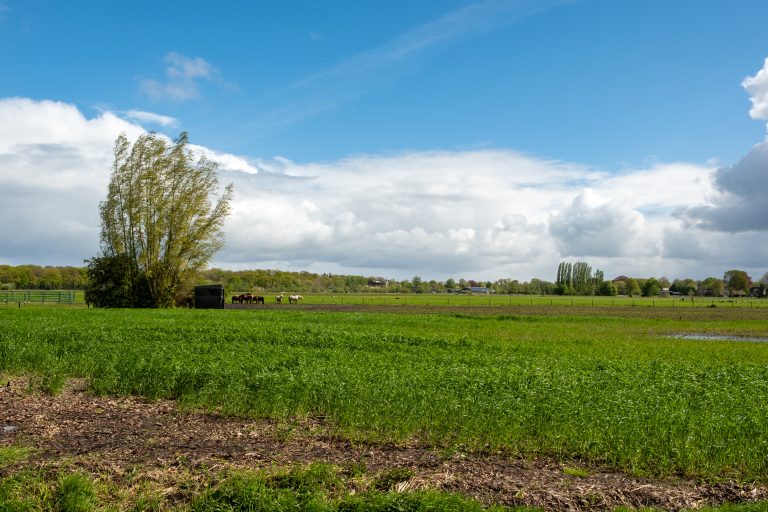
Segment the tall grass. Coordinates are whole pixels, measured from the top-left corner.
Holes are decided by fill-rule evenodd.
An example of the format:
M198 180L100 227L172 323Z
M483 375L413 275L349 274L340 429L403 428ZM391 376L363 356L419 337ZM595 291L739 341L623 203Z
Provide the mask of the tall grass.
M177 399L186 406L257 417L324 416L344 434L356 438L400 441L414 438L439 446L475 450L497 450L526 455L545 454L565 459L577 458L642 474L767 480L768 472L768 343L678 341L661 335L688 331L765 333L765 321L694 320L561 316L540 317L341 313L315 313L303 311L165 311L18 309L0 311L0 372L37 372L41 381L57 383L67 376L88 377L92 392Z

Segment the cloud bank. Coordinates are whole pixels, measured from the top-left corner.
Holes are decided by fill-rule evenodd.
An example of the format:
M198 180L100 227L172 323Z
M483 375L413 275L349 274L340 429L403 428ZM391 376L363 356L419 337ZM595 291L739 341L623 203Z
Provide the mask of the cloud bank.
M408 152L388 155L358 155L332 162L298 163L280 157L261 161L194 145L193 150L221 163L221 183L235 183L234 209L225 227L227 244L214 263L229 268L275 268L374 274L403 278L419 275L428 278L462 277L481 279L505 277L552 279L559 260L582 258L609 274L706 277L736 266L761 275L768 252L768 237L763 222L767 215L745 216L749 209L728 210L727 194L753 200L755 209L765 197L756 185L764 181L766 146L762 144L735 166L721 169L685 163L670 163L612 173L572 163L539 158L509 150ZM98 203L104 196L110 172L113 140L122 131L132 139L144 132L139 116L106 112L89 119L75 105L10 97L0 101L0 235L0 263L78 264L98 251ZM146 121L156 120L153 113L143 113Z

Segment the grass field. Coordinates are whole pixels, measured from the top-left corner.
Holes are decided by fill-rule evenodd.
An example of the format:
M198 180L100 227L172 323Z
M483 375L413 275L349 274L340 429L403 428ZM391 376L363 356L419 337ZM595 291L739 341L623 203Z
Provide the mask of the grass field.
M390 294L380 293L362 294L304 293L302 303L313 305L346 305L391 306L405 305L416 306L473 307L523 307L562 307L566 306L581 307L637 307L682 309L691 308L768 308L768 299L740 298L735 299L704 297L614 297L499 295L427 294ZM0 307L17 307L20 301L23 307L44 305L49 306L56 305L85 307L84 293L81 289L73 291L74 303L58 303L50 298L44 304L41 299L41 294L46 293L54 296L58 291L37 291L0 291ZM274 304L276 294L272 292L253 292L264 296L267 304ZM231 295L238 295L249 291L239 291L226 294L226 303L231 304ZM26 297L32 298L30 302L25 301Z
M302 294L304 304L376 305L448 306L457 307L488 306L497 307L508 306L512 307L519 306L541 307L548 306L611 307L642 307L673 308L715 307L724 308L768 308L768 300L745 298L730 299L726 298L696 297L615 297L499 295L428 294L329 294ZM258 293L264 295L267 303L273 303L275 293ZM229 296L227 302L231 302L231 296L244 292L238 292Z
M544 316L447 314L334 313L305 311L148 311L21 308L0 310L0 372L37 374L41 386L56 391L68 377L85 377L93 393L175 399L185 406L255 417L320 416L332 422L341 434L357 439L405 441L414 439L436 446L579 459L640 474L663 475L673 474L766 482L768 473L768 343L680 340L666 335L695 332L765 336L766 320L757 315L743 319L671 318L565 315Z

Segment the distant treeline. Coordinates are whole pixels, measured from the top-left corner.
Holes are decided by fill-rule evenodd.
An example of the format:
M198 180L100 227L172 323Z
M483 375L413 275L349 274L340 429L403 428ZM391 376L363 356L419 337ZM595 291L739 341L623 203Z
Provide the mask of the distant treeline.
M495 282L459 279L450 279L446 281L424 280L417 276L409 280L396 280L373 276L323 274L263 269L237 271L214 268L199 272L198 284L222 283L230 291L238 291L340 293L386 292L395 293L439 293L471 287L486 287L494 293L515 294L553 294L554 283L536 279L526 282L509 279L500 279ZM0 265L0 289L84 289L87 282L86 267L22 265L18 266Z
M388 279L376 276L365 276L302 272L292 272L276 270L249 270L235 271L219 269L210 269L201 273L201 283L222 283L229 291L253 291L276 292L289 291L321 293L359 293L376 291L394 293L443 293L449 290L459 290L471 287L487 287L491 292L509 294L553 294L554 283L533 279L529 282L521 282L509 279L500 279L494 282L461 279L457 280L449 279L445 282L433 280L423 280L418 275L409 280L400 280Z
M22 265L18 266L0 265L0 290L25 289L41 289L45 290L64 289L84 289L87 279L85 267Z
M639 295L654 296L664 289L684 295L709 295L718 296L725 291L739 290L747 293L753 284L765 285L768 281L768 273L755 283L744 271L728 270L722 279L711 277L701 281L690 279L675 279L672 283L665 277L644 279L621 276L611 281L605 280L601 271L592 272L592 268L584 262L564 263L559 264L556 283L533 278L528 283L510 279L491 281L449 279L445 281L425 280L416 275L410 280L387 279L379 276L366 276L272 270L227 270L215 268L202 271L198 275L197 284L222 283L228 291L331 293L365 293L375 292L402 293L443 293L477 287L486 287L490 293L537 295ZM24 265L18 266L0 265L0 290L25 289L84 289L87 282L86 267ZM761 290L760 296L767 292Z

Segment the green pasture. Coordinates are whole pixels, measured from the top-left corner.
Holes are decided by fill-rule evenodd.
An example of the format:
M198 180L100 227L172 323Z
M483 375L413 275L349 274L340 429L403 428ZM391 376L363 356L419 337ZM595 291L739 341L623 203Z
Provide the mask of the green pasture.
M556 306L595 307L641 307L664 308L699 308L704 307L735 308L768 308L768 300L751 298L673 297L649 297L553 296L507 295L431 294L400 294L378 293L363 294L343 293L302 293L302 304L391 306L404 305L416 306L479 307L485 306L500 307L504 306L515 307L528 306L533 307ZM50 306L60 305L85 307L84 292L80 290L0 290L0 307L26 307L43 305ZM226 292L225 303L231 304L233 295L248 293L264 296L266 304L275 304L277 293L258 291ZM287 304L289 295L297 292L283 292L283 303ZM73 297L70 301L68 293Z
M177 399L182 407L210 409L233 415L279 418L314 416L324 418L338 434L360 440L426 443L444 451L496 451L532 457L544 456L608 466L636 474L658 476L675 474L712 479L768 482L768 343L737 341L705 341L674 339L670 335L700 333L758 337L768 335L768 322L761 312L734 308L710 317L704 309L689 315L622 315L623 308L601 310L601 315L570 315L565 307L556 315L429 313L318 312L287 307L276 309L217 310L105 310L58 308L0 308L0 373L32 375L35 385L55 393L69 376L88 378L91 393Z
M514 307L523 306L540 307L544 306L617 307L699 308L704 307L737 308L768 308L768 300L749 298L673 297L642 297L560 296L498 295L432 294L329 294L301 294L303 304L394 306L393 305L471 307L491 306L496 307L507 306ZM276 293L260 292L252 292L256 295L264 295L266 304L275 303ZM231 305L232 295L238 295L245 292L227 293L226 302ZM288 302L288 293L284 293L283 304Z

